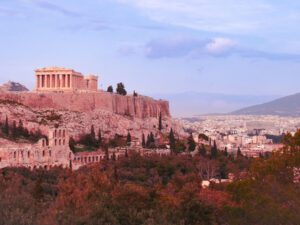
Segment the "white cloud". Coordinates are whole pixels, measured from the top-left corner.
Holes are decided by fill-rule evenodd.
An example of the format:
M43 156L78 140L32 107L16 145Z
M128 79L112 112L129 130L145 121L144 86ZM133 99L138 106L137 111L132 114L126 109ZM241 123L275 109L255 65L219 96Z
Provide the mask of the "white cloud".
M117 0L122 3L131 5L141 10L146 15L153 20L173 25L177 25L190 28L209 31L232 33L245 33L263 29L272 24L270 20L275 20L273 14L280 11L275 6L267 2L269 0ZM281 16L279 12L277 16Z
M205 48L206 52L213 55L217 55L226 54L228 51L237 46L237 42L233 40L226 38L218 37L220 38L215 38L210 41L210 42L206 44Z

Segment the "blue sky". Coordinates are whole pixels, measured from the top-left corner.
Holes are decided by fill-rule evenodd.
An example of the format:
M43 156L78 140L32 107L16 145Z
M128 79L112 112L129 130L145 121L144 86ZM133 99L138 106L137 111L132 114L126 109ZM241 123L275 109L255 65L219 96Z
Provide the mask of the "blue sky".
M100 76L101 87L105 89L108 85L123 81L129 91L136 90L144 94L160 93L201 92L253 95L283 95L300 92L300 1L292 0L281 1L277 0L84 0L0 0L0 83L10 80L18 81L33 89L34 84L33 69L46 66L61 66L73 68L83 73L94 73Z

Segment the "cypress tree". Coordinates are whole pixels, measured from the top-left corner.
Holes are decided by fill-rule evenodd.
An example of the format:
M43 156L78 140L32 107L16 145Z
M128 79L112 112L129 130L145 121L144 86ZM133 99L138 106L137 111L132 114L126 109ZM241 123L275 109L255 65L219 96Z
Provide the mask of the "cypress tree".
M126 141L128 146L131 146L131 142L132 140L130 132L128 132L127 136L127 140Z
M162 114L160 111L159 119L159 123L158 128L160 132L163 128L162 123Z
M8 136L9 134L9 127L8 118L6 115L5 123L3 127L3 133Z
M146 142L144 132L142 135L142 147L145 148L146 146Z
M237 154L238 157L242 156L241 150L240 147L238 147Z
M13 139L17 138L17 130L16 121L13 121L13 123L11 131L11 135Z
M225 147L224 154L227 158L228 155L228 152L227 147Z
M69 141L69 145L70 149L74 152L75 151L75 147L76 143L73 137L70 137Z
M20 136L25 136L24 133L24 129L22 120L19 120L17 131L17 135Z
M101 147L102 145L102 136L100 128L99 127L98 134L98 147Z
M175 150L176 144L174 133L172 128L171 128L169 136L169 140L170 148L171 150Z
M216 159L218 155L218 151L216 143L216 142L215 140L212 148L211 151L211 158Z

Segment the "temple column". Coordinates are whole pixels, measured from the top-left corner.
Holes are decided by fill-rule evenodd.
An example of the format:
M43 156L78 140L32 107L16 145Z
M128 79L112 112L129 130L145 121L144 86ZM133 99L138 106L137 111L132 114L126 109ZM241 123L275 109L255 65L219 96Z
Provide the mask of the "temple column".
M53 88L52 81L52 74L50 74L50 88Z
M39 75L36 75L36 89L39 89Z
M43 88L45 87L43 85L44 81L43 83L44 79L44 76L42 75L40 75L40 87Z
M53 75L54 79L54 88L57 88L56 75L57 74Z
M47 74L46 77L47 75L47 88L50 88L50 75Z
M73 89L73 75L71 73L70 78L70 88Z

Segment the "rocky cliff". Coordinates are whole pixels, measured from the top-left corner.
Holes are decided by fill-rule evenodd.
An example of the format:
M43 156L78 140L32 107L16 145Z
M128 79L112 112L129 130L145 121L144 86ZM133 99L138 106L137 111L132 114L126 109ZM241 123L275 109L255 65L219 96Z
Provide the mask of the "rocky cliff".
M159 100L155 100L151 98L143 96L134 97L132 96L123 96L106 92L84 93L36 93L32 92L22 93L16 93L2 92L0 95L0 101L9 101L18 103L33 109L40 110L52 109L55 110L65 110L81 112L83 113L97 110L101 110L120 115L133 117L142 119L147 118L157 118L161 112L164 117L170 117L169 104L167 101Z

